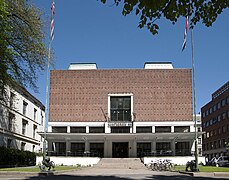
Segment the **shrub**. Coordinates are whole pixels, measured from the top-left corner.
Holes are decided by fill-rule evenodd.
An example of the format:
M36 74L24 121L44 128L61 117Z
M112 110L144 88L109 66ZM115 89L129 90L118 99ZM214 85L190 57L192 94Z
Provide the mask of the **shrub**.
M36 156L34 152L26 151L21 151L17 149L13 149L4 147L0 147L0 152L1 156L0 157L0 166L3 167L7 167L24 166L32 166L36 164Z

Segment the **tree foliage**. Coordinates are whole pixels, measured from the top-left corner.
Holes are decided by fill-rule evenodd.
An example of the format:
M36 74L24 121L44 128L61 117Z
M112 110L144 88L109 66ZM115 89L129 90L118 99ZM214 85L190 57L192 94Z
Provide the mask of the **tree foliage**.
M37 90L36 82L37 78L37 73L45 68L47 61L47 49L45 45L44 39L45 37L43 23L41 19L42 14L40 10L26 0L0 0L0 90L3 91L6 84L11 86L15 84L15 82L25 87L29 86L35 90Z
M191 20L190 27L193 28L199 22L201 22L208 27L212 25L216 20L219 14L223 13L223 10L229 7L229 0L113 0L115 6L119 6L117 5L123 4L123 8L122 13L125 16L129 14L134 13L140 17L140 19L138 27L140 28L147 27L150 32L154 35L158 33L159 27L156 21L162 18L164 18L170 21L175 24L180 17L184 17L189 16ZM105 4L107 0L101 0L101 2Z

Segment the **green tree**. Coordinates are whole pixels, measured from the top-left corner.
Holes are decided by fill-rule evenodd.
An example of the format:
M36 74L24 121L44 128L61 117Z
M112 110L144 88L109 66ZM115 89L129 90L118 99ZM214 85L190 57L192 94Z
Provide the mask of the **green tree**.
M45 68L47 61L47 48L45 45L45 38L44 23L42 20L42 12L36 7L27 0L0 0L0 90L3 92L5 88L5 85L13 86L16 84L26 87L30 87L37 91L36 81L37 79L37 73L41 71Z
M191 29L195 26L197 22L201 22L208 27L212 25L216 20L219 14L223 13L223 10L229 7L229 0L113 0L113 4L117 6L122 4L123 6L122 14L125 16L129 14L134 13L140 17L140 19L138 27L140 28L147 27L150 32L154 35L158 33L159 27L157 23L156 23L158 19L164 18L170 21L175 24L180 17L184 17L189 16L191 19ZM101 0L101 2L105 4L107 0Z

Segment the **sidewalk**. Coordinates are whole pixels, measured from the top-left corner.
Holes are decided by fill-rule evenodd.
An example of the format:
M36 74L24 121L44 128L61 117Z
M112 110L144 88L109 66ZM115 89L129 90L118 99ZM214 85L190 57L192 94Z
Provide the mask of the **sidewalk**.
M229 172L193 172L179 171L179 173L184 174L185 174L195 177L219 177L228 178L229 180Z

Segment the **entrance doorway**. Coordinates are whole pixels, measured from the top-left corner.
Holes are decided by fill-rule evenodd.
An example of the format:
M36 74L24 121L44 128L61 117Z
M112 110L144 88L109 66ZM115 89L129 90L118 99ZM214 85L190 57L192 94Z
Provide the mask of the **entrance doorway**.
M128 146L128 142L113 142L112 145L112 157L115 158L128 158L128 148L129 150Z

